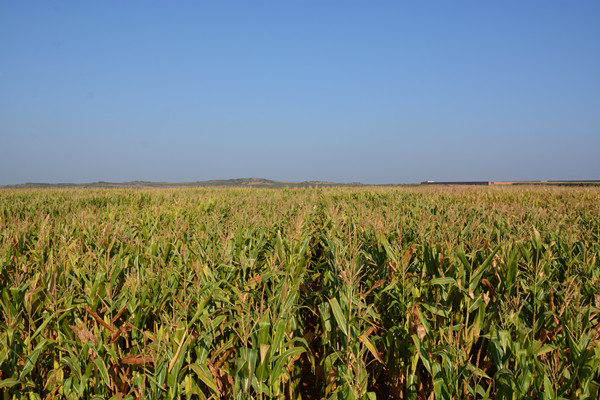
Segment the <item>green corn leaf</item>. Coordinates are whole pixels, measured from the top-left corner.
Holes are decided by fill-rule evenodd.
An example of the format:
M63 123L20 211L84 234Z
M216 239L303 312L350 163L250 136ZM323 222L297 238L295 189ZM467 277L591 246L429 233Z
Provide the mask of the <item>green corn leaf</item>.
M439 306L433 306L428 304L422 303L421 302L420 306L435 315L441 316L441 317L445 318L449 318L450 316L448 312L448 311L439 308Z
M389 260L391 260L394 264L398 263L398 260L395 253L392 249L390 244L385 235L383 232L380 232L378 236L379 241L380 243L384 248L387 256Z
M272 354L279 352L283 345L283 340L285 332L286 326L286 321L282 320L281 320L277 322L274 337L273 335L272 346Z
M325 331L326 332L330 332L332 331L332 327L330 313L330 307L329 303L325 302L319 304L318 308Z
M106 386L110 388L110 379L108 371L104 362L101 358L97 358L93 361L101 375Z
M206 365L193 364L189 364L188 367L194 371L194 372L206 386L210 388L213 392L218 393L218 389L217 385L214 380L210 371Z
M420 359L427 370L430 374L432 373L431 364L431 360L427 351L422 347L422 343L418 336L416 334L412 334L414 335L411 335L413 342L415 345Z
M27 356L26 360L20 375L21 381L25 377L31 372L34 367L41 352L45 350L48 339L43 339L36 347L31 354Z
M439 286L453 285L458 286L457 282L454 278L448 277L444 277L442 278L435 278L430 281L431 286L432 285L441 285Z
M288 365L289 359L293 358L302 353L306 351L304 348L298 347L294 347L288 350L273 359L276 360L275 366L272 371L271 380L272 385L279 381L281 375L283 371L284 366Z
M463 246L461 244L458 249L456 253L458 257L462 264L469 273L473 272L472 271L472 266L470 262L468 260L464 252Z
M478 285L480 280L491 264L492 261L497 253L506 242L506 241L501 242L503 243L498 244L489 256L485 260L473 273L471 277L469 287L471 291L474 291Z
M9 388L16 385L21 383L21 381L16 379L9 378L0 381L0 389L7 388Z
M81 366L79 362L76 358L72 357L65 357L60 361L68 366L72 373L76 375L77 379L81 380L82 376L81 370Z
M348 331L347 327L342 311L338 302L336 298L331 298L329 301L335 319L338 325L346 337L348 335Z
M419 308L417 308L417 312L419 319L420 323L424 326L425 331L427 335L431 335L431 329L430 325L427 320L424 316Z
M32 335L26 339L25 343L28 344L32 342L40 333L42 333L51 320L58 314L58 311L47 317L44 321Z

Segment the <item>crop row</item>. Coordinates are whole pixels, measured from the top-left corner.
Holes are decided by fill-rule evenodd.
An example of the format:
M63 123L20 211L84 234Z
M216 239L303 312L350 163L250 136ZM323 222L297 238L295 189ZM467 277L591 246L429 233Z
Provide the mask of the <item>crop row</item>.
M598 399L600 386L600 193L594 188L427 188L313 189L41 190L0 190L0 388L6 398L225 398L448 399L452 398L545 399Z

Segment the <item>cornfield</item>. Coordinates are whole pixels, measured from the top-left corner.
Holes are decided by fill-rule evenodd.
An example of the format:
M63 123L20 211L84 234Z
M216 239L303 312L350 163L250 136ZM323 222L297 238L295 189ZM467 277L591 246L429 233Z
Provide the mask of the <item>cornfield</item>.
M371 188L275 189L0 190L0 393L6 398L263 399L598 399L600 395L600 196L599 188L503 187L377 187Z

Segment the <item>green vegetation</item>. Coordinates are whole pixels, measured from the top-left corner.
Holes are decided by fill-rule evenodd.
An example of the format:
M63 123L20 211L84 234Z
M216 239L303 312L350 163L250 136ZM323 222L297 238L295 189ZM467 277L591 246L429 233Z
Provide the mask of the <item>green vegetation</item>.
M272 189L70 189L0 190L0 392L6 398L186 398L487 399L598 399L600 384L600 196L599 188L519 187L438 187L378 188Z

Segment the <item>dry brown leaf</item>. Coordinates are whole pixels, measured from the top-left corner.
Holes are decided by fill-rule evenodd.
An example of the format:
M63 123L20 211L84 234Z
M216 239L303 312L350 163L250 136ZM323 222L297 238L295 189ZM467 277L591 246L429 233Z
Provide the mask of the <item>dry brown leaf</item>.
M121 360L121 364L132 365L143 365L150 364L154 362L153 357L149 355L145 356L138 355L134 356L128 356L124 358Z
M425 336L426 334L426 330L423 324L419 324L417 327L417 335L421 341Z
M488 305L490 301L490 297L485 293L483 293L482 296L484 301L487 307L487 305Z

